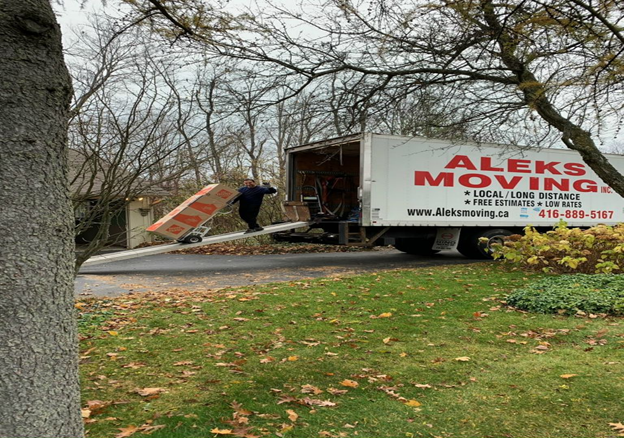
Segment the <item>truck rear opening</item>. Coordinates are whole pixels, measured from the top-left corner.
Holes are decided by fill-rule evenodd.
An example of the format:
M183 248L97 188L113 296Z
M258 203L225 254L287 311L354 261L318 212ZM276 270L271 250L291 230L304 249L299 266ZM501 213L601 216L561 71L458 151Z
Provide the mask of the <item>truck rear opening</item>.
M358 138L353 141L339 142L335 144L329 142L289 154L288 171L288 201L301 202L306 204L312 216L317 218L331 221L340 220L347 220L358 221L359 209L358 189L360 185L360 142Z

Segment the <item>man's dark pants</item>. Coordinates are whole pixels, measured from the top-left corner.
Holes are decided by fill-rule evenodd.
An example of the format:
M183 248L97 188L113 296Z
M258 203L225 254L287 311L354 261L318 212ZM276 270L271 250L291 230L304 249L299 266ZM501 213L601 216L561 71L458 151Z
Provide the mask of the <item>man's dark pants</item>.
M261 207L260 205L248 205L244 206L239 206L239 214L242 220L248 224L248 229L255 229L260 227L257 222L257 218Z

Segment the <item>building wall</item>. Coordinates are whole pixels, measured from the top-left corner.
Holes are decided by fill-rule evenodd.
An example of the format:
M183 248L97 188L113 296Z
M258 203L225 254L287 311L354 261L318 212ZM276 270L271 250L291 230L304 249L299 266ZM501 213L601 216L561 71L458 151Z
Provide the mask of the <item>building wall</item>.
M128 231L127 246L128 249L132 249L142 244L152 242L152 237L150 233L146 231L146 228L155 222L153 209L150 205L153 200L151 197L144 197L142 198L137 198L129 203L126 210Z

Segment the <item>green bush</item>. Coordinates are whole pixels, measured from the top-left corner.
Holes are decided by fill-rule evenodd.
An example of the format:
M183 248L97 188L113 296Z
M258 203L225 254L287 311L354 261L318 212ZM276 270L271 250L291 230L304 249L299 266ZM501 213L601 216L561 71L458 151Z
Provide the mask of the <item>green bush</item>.
M546 277L524 288L516 290L506 298L508 304L519 309L531 312L548 314L553 313L572 315L581 312L589 314L604 314L620 316L624 314L624 275L602 274L590 275L580 274Z
M573 273L585 273L585 274L622 272L624 265L624 223L613 226L599 225L588 229L568 228L566 223L562 221L553 230L545 233L540 233L530 226L525 228L525 234L510 236L503 245L493 245L493 256L497 259L502 259L507 263L529 270L560 274Z

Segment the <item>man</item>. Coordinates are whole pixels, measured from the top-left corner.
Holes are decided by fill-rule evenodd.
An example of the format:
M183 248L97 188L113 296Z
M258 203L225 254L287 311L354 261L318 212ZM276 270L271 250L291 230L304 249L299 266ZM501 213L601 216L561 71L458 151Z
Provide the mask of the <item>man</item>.
M269 185L269 183L265 183L261 186L256 185L255 180L250 178L244 179L244 187L239 188L238 191L240 195L233 203L239 202L239 214L242 220L246 222L249 228L244 233L250 233L264 230L257 222L257 218L263 201L264 195L277 193L277 190Z

